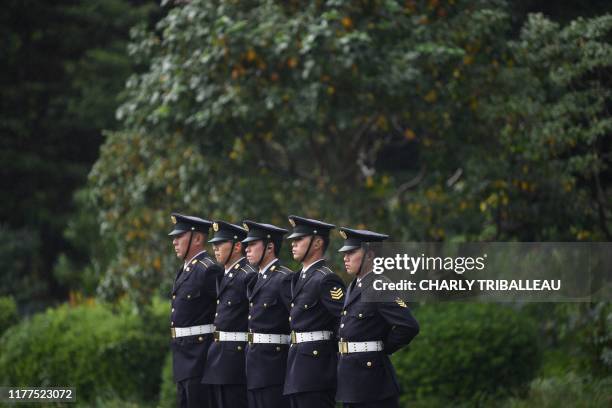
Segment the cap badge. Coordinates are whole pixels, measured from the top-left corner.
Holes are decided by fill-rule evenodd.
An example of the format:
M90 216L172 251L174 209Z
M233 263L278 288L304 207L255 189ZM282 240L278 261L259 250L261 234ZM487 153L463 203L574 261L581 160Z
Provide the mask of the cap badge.
M294 226L295 228L296 224L293 218L289 218L289 222L293 228Z
M170 217L173 224L176 224L177 222L176 217L174 215L170 215L172 216Z
M249 231L249 227L248 227L247 223L243 223L243 226L246 231Z
M345 231L344 230L340 230L339 233L342 238L346 240L347 239L347 235Z
M216 232L218 232L219 228L219 224L216 222L214 222L213 225L213 230Z

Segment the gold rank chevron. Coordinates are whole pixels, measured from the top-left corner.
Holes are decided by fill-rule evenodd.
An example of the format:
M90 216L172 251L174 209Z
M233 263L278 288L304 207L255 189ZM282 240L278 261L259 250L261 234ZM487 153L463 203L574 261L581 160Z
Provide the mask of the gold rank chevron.
M334 300L338 300L342 298L344 294L342 288L338 288L334 290L330 290L330 295L333 301Z
M395 301L400 307L407 308L407 307L406 303L402 299L398 297Z

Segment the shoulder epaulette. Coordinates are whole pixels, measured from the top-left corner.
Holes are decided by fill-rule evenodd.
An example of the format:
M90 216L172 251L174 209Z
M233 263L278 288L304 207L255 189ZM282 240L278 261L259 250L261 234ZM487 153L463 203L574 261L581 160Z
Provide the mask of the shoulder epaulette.
M316 270L324 276L333 273L330 268L329 268L326 266L322 266L316 269Z
M276 267L275 271L284 274L282 275L286 275L292 273L292 271L288 268L284 266L280 266Z
M213 266L215 264L211 259L207 258L203 258L198 261L208 268L209 267Z
M249 264L246 264L239 268L243 271L243 272L247 274L256 272L254 268Z

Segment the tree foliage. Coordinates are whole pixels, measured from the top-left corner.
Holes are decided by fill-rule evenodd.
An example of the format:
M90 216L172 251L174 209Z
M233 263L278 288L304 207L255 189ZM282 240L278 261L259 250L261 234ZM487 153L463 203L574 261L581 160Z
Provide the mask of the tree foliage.
M148 65L148 71L129 78L125 101L117 113L125 128L108 136L100 158L90 174L90 191L106 240L116 248L116 256L110 259L102 290L112 296L127 292L142 300L148 299L174 264L166 236L168 212L178 210L237 221L246 218L258 218L285 225L287 213L300 213L341 224L388 231L395 240L547 240L600 239L609 236L610 195L608 119L609 93L609 16L577 21L563 27L534 14L514 39L508 5L501 1L390 1L244 2L195 0L172 9L153 31L135 30L131 50L133 58Z

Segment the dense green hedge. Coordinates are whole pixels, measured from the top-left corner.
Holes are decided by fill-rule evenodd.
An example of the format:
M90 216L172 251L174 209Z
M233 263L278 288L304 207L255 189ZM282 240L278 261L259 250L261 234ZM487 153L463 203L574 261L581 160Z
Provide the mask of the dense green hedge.
M176 385L173 380L172 369L172 357L171 353L168 353L161 374L161 382L159 402L158 408L171 408L176 406Z
M463 401L493 396L498 397L525 389L534 376L539 365L541 353L538 346L537 329L531 320L509 307L495 304L474 304L448 303L422 306L414 312L421 326L421 332L408 348L395 354L393 358L403 390L404 403L432 398L444 400Z
M0 337L4 332L4 331L17 322L18 317L16 304L13 298L8 296L6 297L0 297Z
M162 364L168 349L168 335L160 332L161 324L157 326L146 324L159 319L156 315L161 313L161 304L146 319L126 309L114 313L109 307L96 303L76 307L62 306L36 315L7 330L0 340L0 384L19 386L70 386L76 388L78 401L92 401L104 395L151 401L157 399Z

